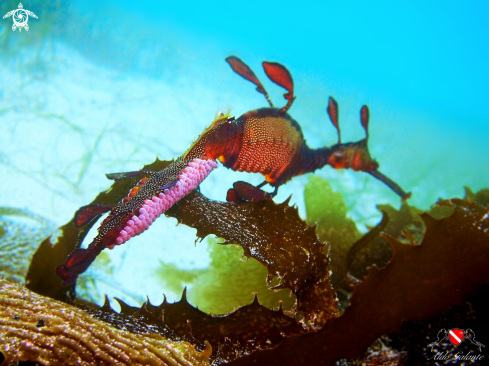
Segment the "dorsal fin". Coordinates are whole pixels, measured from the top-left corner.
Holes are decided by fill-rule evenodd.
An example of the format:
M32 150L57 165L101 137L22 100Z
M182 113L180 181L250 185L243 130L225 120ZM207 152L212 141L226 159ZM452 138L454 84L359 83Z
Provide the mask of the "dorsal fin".
M259 93L263 93L271 107L274 107L266 91L261 83L252 70L242 60L235 56L231 56L225 59L229 64L233 70L235 72L242 77L256 85L256 89Z
M96 217L102 214L111 210L114 206L106 206L95 204L81 207L75 214L74 219L75 227L79 228L86 225Z
M264 61L262 64L265 72L270 79L271 80L278 85L286 89L287 93L284 94L284 98L289 101L287 103L281 110L284 113L289 109L294 99L293 92L293 80L288 70L282 65L278 63L274 62L268 62Z
M334 125L337 130L338 138L338 143L341 143L341 139L339 123L339 112L338 105L335 99L331 97L330 96L328 104L327 111L327 112L333 125Z

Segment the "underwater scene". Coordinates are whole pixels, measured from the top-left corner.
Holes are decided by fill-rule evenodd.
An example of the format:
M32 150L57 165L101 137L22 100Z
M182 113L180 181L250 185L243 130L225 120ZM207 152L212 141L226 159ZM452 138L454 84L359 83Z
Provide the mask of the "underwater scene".
M489 121L486 104L489 94L488 3L483 1L337 2L202 2L58 0L0 1L0 365L489 365Z

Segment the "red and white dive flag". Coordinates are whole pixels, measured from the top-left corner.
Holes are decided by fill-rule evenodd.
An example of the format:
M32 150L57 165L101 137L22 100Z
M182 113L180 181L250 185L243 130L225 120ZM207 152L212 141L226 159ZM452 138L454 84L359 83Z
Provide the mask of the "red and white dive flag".
M455 328L449 330L449 339L451 343L455 346L457 346L463 341L464 337L464 330L462 329Z

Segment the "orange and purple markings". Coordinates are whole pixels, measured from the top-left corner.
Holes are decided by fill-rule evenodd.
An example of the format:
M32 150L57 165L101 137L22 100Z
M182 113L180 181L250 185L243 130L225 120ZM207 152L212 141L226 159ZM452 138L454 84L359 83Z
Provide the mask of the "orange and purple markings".
M365 104L360 111L360 122L366 134L365 138L357 142L342 143L339 121L339 110L338 103L330 96L327 108L327 112L338 134L338 143L330 147L315 149L309 148L305 142L303 134L299 125L287 112L290 108L295 98L293 94L294 86L292 78L289 72L283 65L273 62L262 62L265 73L270 80L287 90L283 97L288 101L283 108L274 108L266 89L251 69L241 60L233 55L226 59L234 71L245 79L256 85L256 90L265 96L271 108L264 108L248 112L236 120L237 128L241 133L236 137L241 139L239 152L229 156L223 156L221 161L226 166L234 170L252 172L258 172L264 175L266 180L258 188L267 183L276 188L272 195L276 195L277 187L295 176L314 171L328 164L336 169L349 169L366 172L385 184L404 200L410 197L410 193L406 193L401 187L378 170L380 164L372 158L368 149L369 126L369 109ZM237 199L254 200L261 195L248 187L241 186L228 192L228 200L233 201Z
M81 227L106 212L110 213L100 226L96 237L86 249L76 249L68 257L65 264L58 266L57 273L63 280L63 284L73 284L80 273L84 272L102 250L120 245L146 230L156 218L197 187L217 165L217 160L231 170L259 173L265 177L265 181L256 187L244 182L236 182L226 194L229 202L256 201L274 198L279 186L296 176L314 171L327 165L337 169L349 169L368 173L385 184L403 199L409 198L410 194L378 170L380 164L371 157L368 148L369 109L364 105L360 111L360 122L366 134L365 138L357 142L341 143L338 103L330 97L326 111L338 133L338 142L334 146L312 149L307 146L299 123L287 113L294 101L294 84L290 72L282 65L275 62L263 62L262 66L269 79L286 90L284 97L287 102L282 108L275 108L265 88L251 69L237 57L232 56L225 59L235 72L255 85L258 92L264 95L270 107L250 111L237 118L220 114L183 155L159 172L142 171L108 174L108 179L119 180L129 177L144 176L118 205L112 207L97 205L83 207L75 214L75 225ZM271 194L260 189L267 183L275 188Z

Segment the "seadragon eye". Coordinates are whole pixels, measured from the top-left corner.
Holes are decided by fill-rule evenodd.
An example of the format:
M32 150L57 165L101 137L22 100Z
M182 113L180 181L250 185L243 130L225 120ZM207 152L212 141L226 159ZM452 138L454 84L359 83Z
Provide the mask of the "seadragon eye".
M234 122L235 121L235 117L233 116L231 116L227 118L227 122L230 123Z

